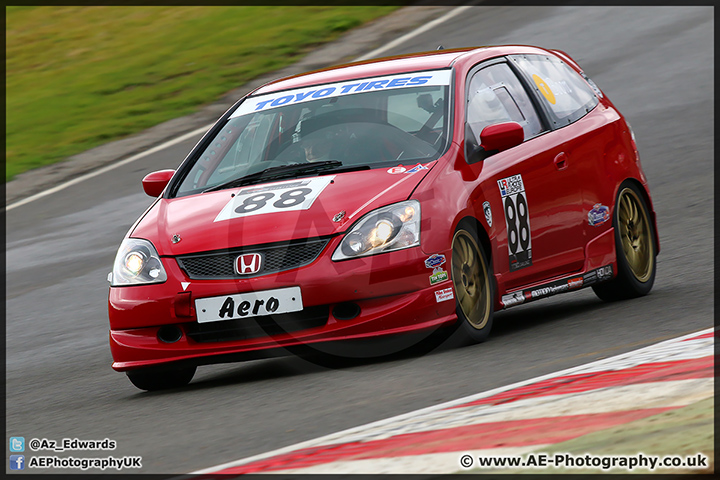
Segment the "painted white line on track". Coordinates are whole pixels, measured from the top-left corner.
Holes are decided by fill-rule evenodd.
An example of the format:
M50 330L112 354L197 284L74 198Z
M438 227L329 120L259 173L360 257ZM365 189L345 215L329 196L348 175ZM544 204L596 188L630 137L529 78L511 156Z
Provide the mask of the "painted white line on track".
M526 380L480 393L471 395L403 414L362 425L331 434L260 454L229 462L193 472L188 475L209 474L230 468L284 454L308 447L326 444L330 444L335 440L348 437L363 430L375 428L395 422L432 413L439 410L463 404L510 390L556 377L569 375L586 369L614 363L621 359L635 356L669 344L678 342L714 331L714 327L699 331L651 345L643 348L575 367ZM181 476L177 479L192 478L188 476Z
M51 188L43 191L19 201L7 206L5 211L8 211L31 202L38 199L51 195L68 187L115 169L182 142L188 139L206 132L213 125L211 124L187 133L181 136L154 147L116 163L111 164L107 166Z
M444 15L392 41L385 45L357 58L352 61L362 61L377 57L383 53L425 32L430 30L452 18L466 11L475 5L466 5L457 7Z
M81 176L6 206L4 210L8 211L44 197L51 195L68 187L102 174L172 146L194 136L203 133L208 130L213 125L210 124L156 146L146 151L140 153L121 161ZM352 61L360 61L375 57L392 48L396 47L404 42L433 28L454 17L472 7L472 5L457 7L446 14L396 39L389 43L362 56Z

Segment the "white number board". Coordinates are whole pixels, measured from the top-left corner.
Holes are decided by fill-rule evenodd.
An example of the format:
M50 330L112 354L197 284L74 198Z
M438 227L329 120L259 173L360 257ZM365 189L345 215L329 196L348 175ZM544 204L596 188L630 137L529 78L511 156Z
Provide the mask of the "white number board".
M239 191L225 206L215 219L215 222L247 216L296 210L305 210L310 208L316 199L335 177L333 176L325 176L315 178L303 179L246 187Z
M285 313L303 310L303 306L300 287L289 287L279 289L198 299L195 302L198 323L204 323Z

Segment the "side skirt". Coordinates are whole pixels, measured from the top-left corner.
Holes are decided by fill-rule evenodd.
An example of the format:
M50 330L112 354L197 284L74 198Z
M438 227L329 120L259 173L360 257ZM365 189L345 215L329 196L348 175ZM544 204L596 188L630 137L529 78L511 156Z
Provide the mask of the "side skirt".
M561 293L578 290L587 287L612 279L614 275L613 266L611 264L591 270L586 273L567 277L562 279L524 289L519 290L506 294L501 297L501 302L504 309L536 300L549 297Z

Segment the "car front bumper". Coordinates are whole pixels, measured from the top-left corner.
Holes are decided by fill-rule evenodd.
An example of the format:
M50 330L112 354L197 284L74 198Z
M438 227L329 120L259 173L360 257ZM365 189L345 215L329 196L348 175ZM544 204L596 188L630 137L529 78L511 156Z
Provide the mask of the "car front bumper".
M330 257L341 238L334 238L311 265L279 273L239 280L189 280L174 258L162 258L169 279L161 284L109 288L110 343L114 369L120 371L179 362L202 364L222 362L227 355L243 354L248 358L262 357L274 350L300 345L332 341L367 338L433 328L456 320L454 298L448 298L448 289L452 289L448 264L441 266L447 271L447 280L431 286L430 277L433 273L424 263L428 256L417 247L366 257L338 262L331 261ZM291 286L300 286L304 310L290 314L248 318L198 324L195 310L195 299L276 289ZM163 341L170 330L173 342ZM438 291L445 291L445 295L435 296Z

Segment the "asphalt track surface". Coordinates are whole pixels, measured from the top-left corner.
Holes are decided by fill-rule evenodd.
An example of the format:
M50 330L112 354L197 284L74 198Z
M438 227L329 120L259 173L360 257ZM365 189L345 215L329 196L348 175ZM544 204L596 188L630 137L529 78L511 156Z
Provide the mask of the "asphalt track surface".
M184 473L260 453L344 429L607 357L713 326L714 223L713 210L713 12L711 7L478 7L387 52L391 54L474 45L521 43L562 49L572 55L626 116L633 127L657 212L661 244L655 288L648 297L606 305L588 289L496 313L494 331L487 343L463 348L439 348L420 356L402 356L379 362L368 361L327 368L294 356L200 368L188 389L145 394L132 386L123 374L112 371L107 338L107 275L123 234L152 201L141 191L140 180L148 171L177 167L197 139L192 139L149 157L7 212L7 436L34 438L114 439L119 444L113 456L142 455L145 473ZM111 452L73 452L74 457L101 457Z

